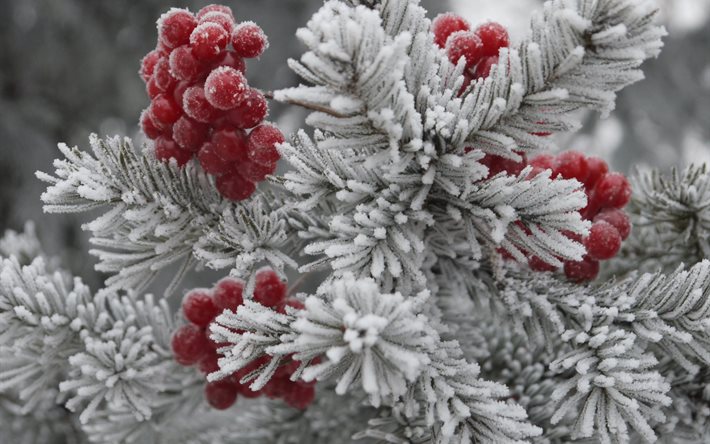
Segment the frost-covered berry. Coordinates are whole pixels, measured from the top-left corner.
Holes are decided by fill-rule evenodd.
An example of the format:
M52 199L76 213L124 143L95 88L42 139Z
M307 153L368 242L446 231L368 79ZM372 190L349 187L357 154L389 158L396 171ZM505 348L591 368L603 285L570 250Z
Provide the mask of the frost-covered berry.
M311 385L306 385L299 382L292 385L284 397L284 401L290 406L297 409L304 410L314 401L315 395L315 387Z
M182 365L188 366L197 363L206 354L209 349L206 336L203 329L193 324L188 324L180 327L173 335L171 341L171 347L176 361Z
M616 229L623 240L627 239L631 231L631 223L628 215L623 210L615 208L609 208L603 210L593 218L593 222L604 221L611 225Z
M188 116L200 122L207 123L211 123L221 114L220 110L213 107L206 98L204 88L200 86L192 86L187 88L183 96L183 108Z
M225 13L221 11L209 11L201 16L198 22L199 24L206 23L215 23L221 26L226 31L231 34L234 28L234 20L232 16Z
M216 131L212 134L211 141L217 155L226 161L231 162L246 160L248 151L248 147L247 134L242 130L225 128Z
M150 139L155 139L160 136L163 132L160 127L156 125L153 118L150 113L150 109L145 109L141 114L140 121L142 130L146 136Z
M160 94L153 99L150 106L150 112L155 121L160 124L169 125L177 121L181 117L182 112L178 105L176 104L171 95L164 94Z
M499 60L498 56L484 57L476 66L474 70L474 78L488 78L493 67L498 64Z
M209 291L205 289L196 289L189 292L182 301L182 310L185 318L194 324L201 327L206 327L219 313L219 309L215 304Z
M226 30L216 23L207 22L199 25L195 28L190 36L190 44L194 55L198 60L209 61L216 59L226 47L229 39L229 35Z
M262 122L265 118L268 112L268 105L265 97L259 90L252 88L248 88L242 95L241 99L235 108L227 112L226 119L236 127L244 129L252 128Z
M280 130L274 126L269 124L264 124L257 127L249 134L248 145L248 153L249 157L252 161L261 165L274 165L280 158L276 145L285 141L284 137Z
M151 50L141 61L141 65L140 74L142 79L147 82L153 74L155 66L160 58L162 54L157 50Z
M209 142L203 144L198 153L198 159L204 171L211 175L219 176L228 172L231 171L232 165L230 162L224 160L217 154L213 144Z
M607 260L613 258L618 252L621 246L622 238L616 228L602 219L593 223L588 237L585 242L585 246L588 254L592 259L601 260Z
M242 73L242 74L246 74L246 64L243 58L235 55L233 51L225 52L222 59L215 62L217 66L225 66L233 68Z
M277 307L286 297L287 286L273 270L269 269L263 269L257 272L254 294L253 296L255 301L265 306L272 307Z
M612 172L603 175L596 183L592 197L595 208L623 208L629 201L632 193L630 184L624 175L620 173Z
M204 87L205 95L210 104L216 108L223 110L228 110L237 106L242 98L242 96L247 88L245 79L241 72L231 67L222 66L215 69L208 75Z
M184 113L184 94L187 89L191 86L191 83L186 81L179 81L175 86L173 90L173 97L175 101L181 108Z
M590 173L586 157L578 151L570 150L559 154L556 159L556 165L553 171L553 177L559 175L566 179L577 179L579 182L584 183Z
M211 12L220 12L225 14L229 16L234 21L234 16L232 10L227 6L219 4L211 4L202 8L198 11L196 15L198 20L203 18L203 17Z
M174 123L172 130L173 140L183 149L192 152L197 152L207 139L209 129L208 125L196 121L186 116L183 116Z
M191 34L197 25L197 19L188 11L184 9L172 8L160 17L158 21L159 39L162 44L168 48L175 48L181 45L188 43Z
M152 81L154 81L156 86L163 92L170 91L174 86L177 83L175 78L170 73L169 61L167 57L161 57L157 62L154 68L153 76L151 78Z
M238 25L232 33L231 40L235 53L240 56L246 58L252 58L259 57L268 47L268 39L262 28L252 22L245 22Z
M256 187L254 183L244 178L239 171L233 170L218 177L216 181L216 186L221 195L230 200L235 201L240 201L245 199L252 195L256 189Z
M538 257L533 255L528 261L530 268L535 271L542 272L552 272L557 270L557 267L554 266L547 263Z
M472 32L468 31L457 31L450 36L446 43L446 50L450 61L456 65L461 57L465 57L466 61L466 67L471 68L479 61L482 56L483 45L479 37Z
M162 91L157 85L155 78L155 76L152 76L146 84L146 91L149 98L152 99L158 95L163 92Z
M588 257L586 257L581 261L577 262L571 261L566 261L564 264L564 271L567 278L573 282L580 283L595 279L599 272L600 266L599 262Z
M203 64L194 57L192 51L188 45L184 45L174 49L169 56L169 65L171 74L177 79L187 81L193 81L198 78L203 66Z
M192 158L192 154L189 152L180 148L168 135L162 135L155 140L155 158L164 162L169 162L172 158L177 162L178 166L183 166Z
M483 52L482 56L488 57L493 56L498 56L500 47L501 48L509 46L509 36L505 27L498 23L494 22L492 22L479 26L474 32L480 39L483 45Z
M589 171L589 174L587 178L584 182L585 186L589 189L593 188L599 179L603 176L608 172L608 166L606 162L602 159L597 157L587 157L587 163Z
M435 44L442 48L444 48L450 35L458 31L466 31L470 30L470 26L464 18L449 12L447 13L439 14L432 22L432 26L431 30L434 35L434 40Z
M207 383L204 391L207 402L214 408L220 410L224 410L232 406L236 402L238 391L237 393L237 388L230 380L224 379L226 380L215 381Z
M250 160L241 162L239 166L239 171L243 178L255 183L263 181L267 176L273 174L276 170L276 163L268 165L260 164Z
M199 362L199 371L205 375L207 375L214 372L219 370L218 360L219 358L218 354L214 350L210 350Z
M216 306L223 310L228 309L235 312L239 306L243 304L243 295L244 283L243 281L231 278L224 278L218 282L213 291L213 299Z

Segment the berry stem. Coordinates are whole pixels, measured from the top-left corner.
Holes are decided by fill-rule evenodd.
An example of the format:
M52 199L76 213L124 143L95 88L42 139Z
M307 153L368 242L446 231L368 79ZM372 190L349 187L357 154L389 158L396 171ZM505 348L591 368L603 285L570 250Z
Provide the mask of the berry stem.
M285 100L279 102L293 105L303 107L303 108L324 113L335 117L344 118L349 116L338 112L330 108L323 106L315 104L297 100ZM268 99L275 100L273 91L262 91L263 95Z

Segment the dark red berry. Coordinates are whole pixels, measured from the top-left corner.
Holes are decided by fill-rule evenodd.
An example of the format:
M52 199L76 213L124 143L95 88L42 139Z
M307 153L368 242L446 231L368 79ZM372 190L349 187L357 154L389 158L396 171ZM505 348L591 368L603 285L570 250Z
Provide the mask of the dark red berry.
M315 395L315 387L311 385L293 384L284 398L284 401L290 406L297 409L304 410L314 401Z
M207 77L204 88L205 95L210 104L216 108L224 110L232 109L238 105L243 95L247 88L246 81L242 73L231 67L223 66L214 69Z
M278 377L274 376L263 388L263 394L271 399L275 399L283 397L289 392L294 384L286 377Z
M268 105L265 97L258 89L248 88L242 95L240 101L235 108L227 112L226 119L236 127L244 129L252 128L262 122L265 118L268 112Z
M589 170L589 175L584 183L588 189L592 189L600 178L608 172L608 165L604 160L597 157L588 157L587 162Z
M248 151L248 139L246 133L242 130L238 130L225 128L215 131L212 135L211 141L214 146L216 154L226 161L231 162L246 160Z
M229 35L226 30L216 23L207 22L200 24L195 28L190 36L190 43L194 56L199 60L208 61L216 59L226 47L229 39Z
M259 26L252 22L244 22L237 26L232 33L231 40L235 53L241 57L248 58L252 58L259 57L268 47L268 40L266 35Z
M170 73L169 61L167 57L161 57L155 65L153 75L151 79L155 81L155 85L163 92L171 91L177 82L175 78Z
M593 220L595 222L600 221L604 221L616 228L623 241L628 237L631 231L631 223L628 215L623 210L614 208L603 209L598 215L596 215Z
M445 47L447 40L452 33L459 31L466 31L470 30L470 26L465 19L455 14L449 12L447 13L440 14L433 20L431 29L434 36L434 43L441 48Z
M502 172L506 172L509 175L518 175L525 167L527 163L525 157L519 162L514 161L514 160L491 154L487 154L479 162L489 168L488 178L492 177Z
M498 64L499 60L498 56L484 57L476 66L474 70L474 78L488 78L493 67Z
M206 375L215 372L219 370L218 360L219 356L214 350L210 350L199 362L199 368L202 373Z
M158 96L162 91L157 85L155 80L155 76L152 76L146 84L146 91L150 99L151 98L152 99Z
M592 198L596 207L601 209L606 208L623 208L629 201L631 197L631 188L630 184L624 175L620 173L612 172L604 175L599 179L595 186Z
M173 140L183 149L193 152L197 152L205 142L207 138L209 130L209 126L203 123L198 122L186 116L182 116L175 123L172 128Z
M244 384L246 385L239 385L238 388L239 394L245 398L252 399L252 398L256 398L262 395L263 394L262 390L254 391L253 391L249 388L249 384Z
M184 94L187 89L191 86L190 82L186 81L179 81L175 86L173 92L173 98L175 101L184 112Z
M160 94L152 100L150 107L151 115L158 124L169 125L177 121L183 113L170 95L164 94Z
M171 345L175 360L182 365L192 365L198 362L208 352L209 348L205 334L203 329L193 324L188 324L180 327L172 336Z
M446 43L446 50L450 61L456 65L461 57L465 57L466 61L466 67L469 68L473 67L482 57L482 49L483 47L480 38L470 31L457 31L449 37Z
M578 262L568 261L564 262L564 271L567 278L576 283L581 283L595 279L599 272L600 267L599 262L588 257L585 257L582 261Z
M160 51L156 50L151 50L141 61L141 65L140 74L142 79L147 82L153 74L154 68L161 56Z
M622 239L618 230L612 225L603 220L600 220L593 223L588 237L585 242L585 247L590 258L597 260L607 260L613 258L618 252L621 246Z
M159 39L162 44L168 48L174 48L188 43L191 34L197 25L197 19L188 11L184 9L173 8L166 13L162 15L158 21Z
M174 49L169 56L169 65L172 76L180 80L192 81L197 79L203 66L201 62L196 59L192 53L192 51L188 45L184 45Z
M189 152L182 149L168 136L162 135L155 140L155 155L157 160L167 162L171 159L175 159L178 165L182 167L192 158L192 154Z
M276 163L269 165L264 165L248 160L240 163L239 168L239 174L247 180L255 183L263 181L267 176L273 174L276 169Z
M201 327L206 327L220 312L218 308L215 304L208 289L197 289L189 292L183 300L182 305L183 313L187 320Z
M252 161L262 165L272 165L280 159L276 145L285 141L284 137L280 130L274 126L269 124L264 124L257 127L249 134L248 145L248 153L249 157Z
M203 87L199 86L192 86L187 88L183 96L183 108L186 114L199 122L210 123L216 119L220 114L221 112L215 108L207 101Z
M228 309L236 313L237 308L243 303L243 297L242 293L244 288L244 283L243 281L231 278L224 278L218 282L213 291L213 299L216 306L223 310Z
M237 387L232 382L227 379L223 380L208 382L205 387L205 397L208 403L214 408L220 410L224 410L232 406L236 402L237 396Z
M559 154L556 159L556 166L553 171L553 177L560 175L565 179L577 179L580 183L584 183L587 179L590 173L586 158L582 153L575 151L566 151Z
M234 28L234 20L232 16L225 13L221 11L210 11L200 16L198 24L207 23L215 23L221 26L226 31L231 34Z
M217 176L230 172L232 169L232 164L219 156L216 152L214 145L210 141L203 144L198 153L198 159L204 171L209 174Z
M149 109L145 109L141 114L140 119L141 127L145 135L150 139L155 139L161 135L163 131L160 127L155 124L152 116Z
M229 51L224 53L224 55L222 59L215 62L215 68L219 66L224 66L231 67L244 74L246 73L246 64L243 58L236 55L233 52Z
M506 28L498 23L491 22L480 26L475 30L475 34L479 37L483 44L483 56L498 56L500 47L501 48L509 46L509 36Z
M229 16L234 21L234 16L232 10L227 6L219 4L211 4L202 8L198 11L196 15L198 20L205 16L207 14L211 12L220 12L225 14Z
M234 170L218 177L216 181L216 186L221 195L230 200L235 201L240 201L246 199L252 195L256 189L256 187L254 183L246 179L238 172Z
M275 307L285 299L287 289L286 285L272 269L262 269L257 273L254 294L253 296L255 301L265 306L271 307Z
M557 270L557 267L554 266L547 263L538 257L533 255L529 260L529 265L532 270L540 272L552 272Z

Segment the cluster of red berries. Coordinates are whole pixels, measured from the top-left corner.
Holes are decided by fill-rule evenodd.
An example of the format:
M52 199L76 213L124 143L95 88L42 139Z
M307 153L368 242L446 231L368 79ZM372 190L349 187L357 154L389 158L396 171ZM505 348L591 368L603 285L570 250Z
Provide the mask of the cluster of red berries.
M185 296L182 305L183 316L190 322L180 327L173 335L171 344L175 360L180 364L186 366L197 365L202 373L206 375L217 371L219 355L217 350L220 346L209 337L209 326L222 311L228 309L234 312L243 302L244 281L225 277L211 289L194 289ZM295 382L289 379L301 363L293 359L278 368L274 376L260 391L253 391L248 387L250 383L242 384L240 381L251 372L267 364L271 359L264 355L228 377L221 380L207 383L205 387L205 398L211 406L217 409L226 409L235 404L238 394L248 399L263 395L273 399L280 398L294 408L305 409L315 398L315 385L300 380ZM296 298L287 298L287 286L272 269L262 269L257 273L256 284L253 297L255 301L284 313L286 305L303 310L303 304Z
M610 259L617 255L623 241L629 236L631 229L630 219L623 209L631 199L631 185L623 174L616 172L610 172L606 161L596 157L586 157L581 153L574 151L566 151L557 156L543 155L531 159L530 164L533 168L533 175L547 169L552 169L552 177L560 176L565 179L575 179L584 185L584 190L587 196L587 206L580 211L582 217L593 222L589 234L585 239L570 232L567 236L583 243L588 253L580 262L564 261L564 272L568 279L577 282L593 280L598 275L601 261ZM551 271L556 268L533 256L529 261L531 268L538 271Z
M464 73L465 78L464 89L475 79L488 77L492 66L498 63L500 49L509 46L509 36L507 30L500 23L490 22L482 25L472 31L470 25L464 18L452 13L444 13L437 16L432 23L432 28L435 44L445 49L451 62L456 64L461 57L465 57L466 65Z
M244 200L255 191L255 184L274 172L280 157L275 145L284 141L284 137L275 126L263 123L268 111L266 99L260 91L249 86L244 75L246 68L244 58L259 57L268 45L267 37L259 26L251 22L236 23L230 8L220 5L210 5L203 8L195 15L185 9L173 8L158 20L158 46L142 59L140 74L146 85L151 104L141 115L141 126L147 137L155 141L155 155L160 160L167 161L173 157L181 167L196 155L204 171L215 176L217 189L225 197L231 200Z

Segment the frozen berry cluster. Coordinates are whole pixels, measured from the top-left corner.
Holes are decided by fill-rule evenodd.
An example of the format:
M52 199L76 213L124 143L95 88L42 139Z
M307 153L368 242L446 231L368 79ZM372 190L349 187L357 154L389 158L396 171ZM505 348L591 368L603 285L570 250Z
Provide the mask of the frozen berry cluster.
M175 361L185 366L198 366L201 372L206 375L218 370L218 346L209 336L209 326L223 310L236 311L243 302L244 281L225 277L211 289L195 289L186 294L182 304L183 315L189 323L180 327L173 335L171 343ZM217 409L227 409L236 402L238 394L248 399L263 395L275 399L282 399L293 408L305 409L315 398L315 385L300 380L295 382L291 381L290 377L301 363L293 360L278 368L274 376L260 391L253 391L248 387L249 383L244 384L240 382L245 376L269 362L269 357L265 356L252 362L229 377L221 380L207 383L205 387L205 398L211 406ZM296 309L303 309L303 304L296 298L287 298L287 286L272 269L262 269L257 274L253 300L285 314L285 307L290 306Z
M629 202L631 195L631 185L623 174L609 171L607 163L602 159L595 157L585 157L582 153L575 151L566 151L556 156L550 155L541 155L531 159L529 163L533 168L532 175L548 169L552 170L552 177L560 176L565 179L575 179L584 185L584 190L587 196L588 206L580 211L583 218L593 222L588 236L584 239L570 232L569 237L583 243L588 253L580 262L564 261L564 272L568 279L575 282L582 282L593 280L599 273L600 261L612 259L619 252L622 242L629 236L631 229L630 219L623 209ZM529 261L531 268L537 271L553 271L555 268L536 257L532 257Z
M284 137L276 127L264 122L268 111L267 98L258 90L250 87L244 75L246 68L244 59L259 57L268 46L267 37L259 26L251 22L236 23L230 8L220 5L208 5L195 14L185 9L172 8L158 20L158 45L142 59L140 74L146 85L151 104L141 115L141 126L147 137L155 141L155 155L160 160L167 161L173 157L181 167L196 156L204 171L216 177L216 187L225 198L236 201L246 199L255 191L256 184L273 172L280 157L275 145L284 141Z
M432 29L435 44L445 49L451 62L457 64L461 57L465 57L464 88L473 80L488 77L492 67L499 62L499 49L510 46L508 31L500 24L493 22L486 23L471 31L471 25L463 18L450 12L438 15L432 22Z

